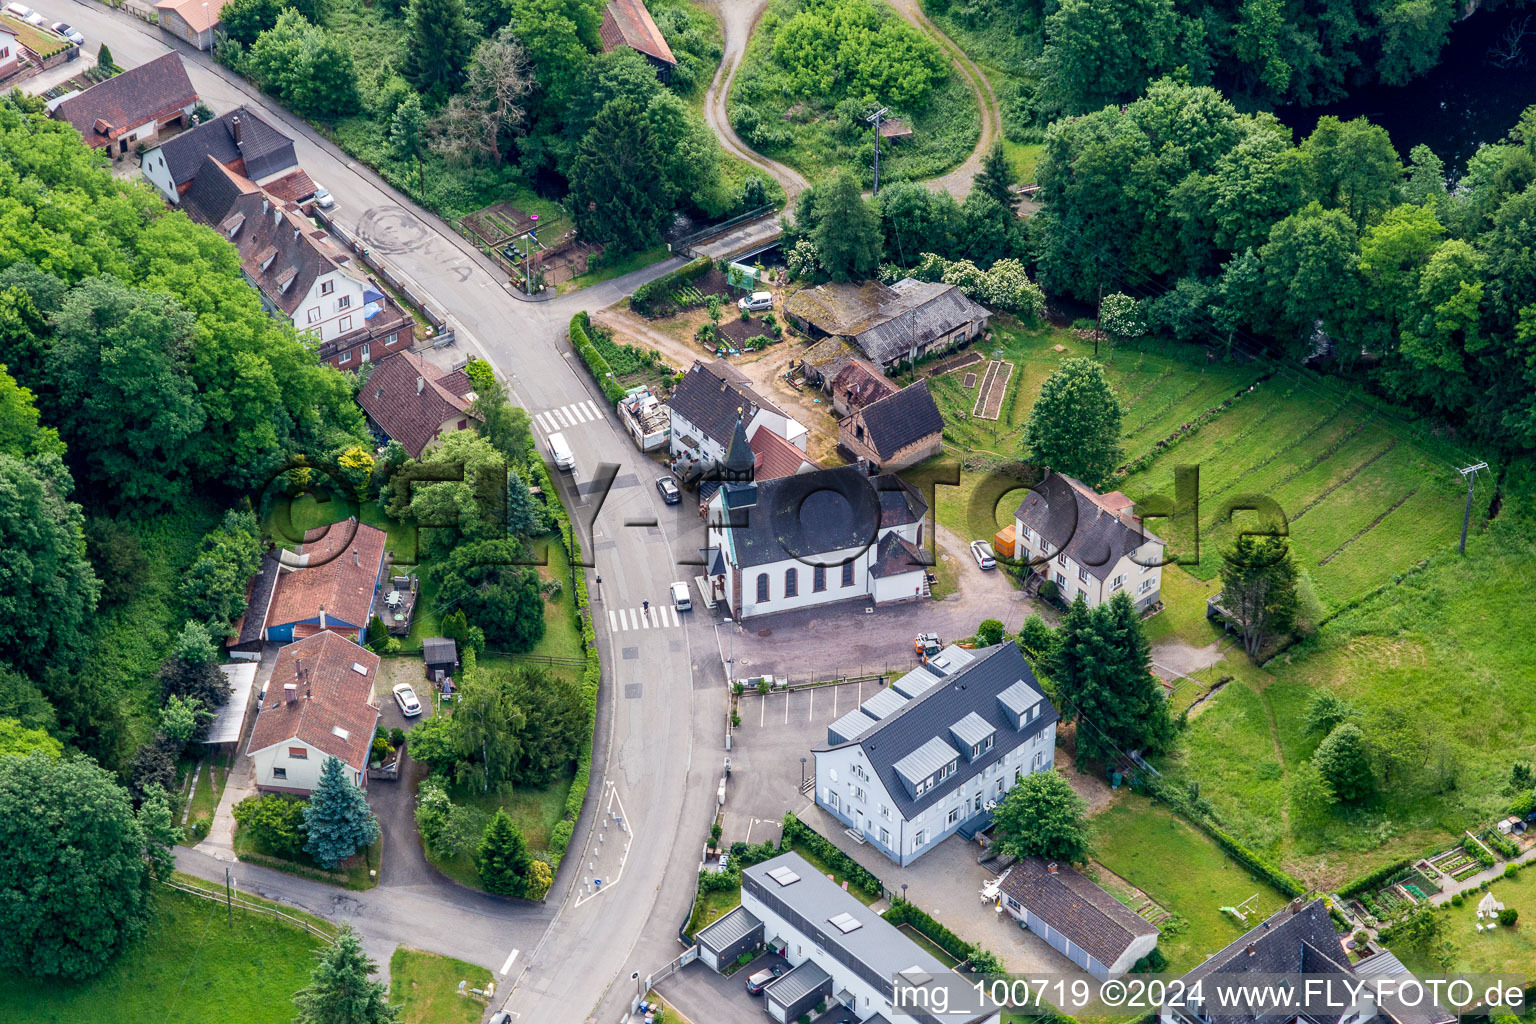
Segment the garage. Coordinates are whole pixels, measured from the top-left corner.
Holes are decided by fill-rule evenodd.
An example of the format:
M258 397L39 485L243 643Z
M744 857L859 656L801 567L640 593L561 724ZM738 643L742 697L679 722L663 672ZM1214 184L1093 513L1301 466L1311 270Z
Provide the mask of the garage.
M806 960L765 989L766 1007L768 1014L779 1022L794 1021L830 996L832 989L832 980L829 974L812 960Z
M719 972L733 964L743 954L760 946L763 939L763 923L741 905L736 908L697 933L697 943L700 959L714 971Z

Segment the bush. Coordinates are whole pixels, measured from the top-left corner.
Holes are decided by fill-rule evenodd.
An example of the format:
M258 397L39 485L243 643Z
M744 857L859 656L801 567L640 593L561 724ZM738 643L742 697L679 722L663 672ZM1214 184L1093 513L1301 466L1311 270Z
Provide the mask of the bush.
M591 342L588 332L590 322L587 312L581 311L572 317L568 330L568 337L574 350L582 359L610 403L616 404L623 396L624 390L617 382L607 361Z
M630 308L647 317L663 315L676 305L673 294L677 287L691 281L708 272L712 265L709 259L701 257L678 269L637 287L629 299Z
M1038 593L1041 599L1048 602L1054 602L1058 600L1059 596L1059 589L1056 583L1052 580L1046 580L1041 583Z
M741 883L740 871L733 865L729 870L721 872L699 871L698 890L700 894L729 891L739 887Z
M1453 907L1461 907L1464 903L1464 897L1462 893L1458 892L1452 895L1450 902Z
M390 745L397 749L403 746L406 742L406 731L399 727L394 727L389 730L388 736Z
M1167 958L1158 947L1154 947L1148 954L1137 961L1131 969L1131 973L1160 973L1166 970L1168 965Z
M1508 879L1515 879L1519 873L1519 867L1515 864L1511 863L1506 865L1504 872L1504 877Z
M235 806L232 813L240 828L262 852L279 857L294 858L305 842L304 801L280 795L246 797Z
M840 850L824 837L803 823L792 812L785 815L780 845L786 848L793 843L802 844L835 873L843 876L850 884L862 890L871 897L877 897L883 893L883 885L876 876Z
M201 815L192 822L192 836L200 841L208 835L211 828L211 818L206 815Z
M1498 913L1498 920L1501 925L1507 927L1512 926L1518 921L1518 911L1513 908L1505 908Z
M975 639L978 646L987 647L1001 643L1005 632L1004 624L999 620L990 618L982 621L977 628Z
M1411 867L1414 857L1409 856L1385 865L1357 878L1338 890L1339 895L1347 898L1369 890L1373 891L1399 873L1406 873Z

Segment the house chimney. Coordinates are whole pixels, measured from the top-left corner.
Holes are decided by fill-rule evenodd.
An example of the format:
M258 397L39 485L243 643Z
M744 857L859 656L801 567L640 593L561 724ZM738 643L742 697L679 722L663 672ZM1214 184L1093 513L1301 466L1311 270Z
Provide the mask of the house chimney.
M290 704L296 702L297 698L297 688L296 684L289 683L284 685L284 704Z
M241 123L238 115L232 117L231 122L231 131L235 145L239 147L242 141L242 134Z
M1304 901L1300 898L1295 898L1290 905L1291 913L1294 915L1300 913L1304 905Z
M1055 862L1050 862L1047 867L1048 874L1054 875L1058 873L1058 864Z
M324 631L327 627L327 619L324 605L322 604L319 610L319 625L321 630Z
M424 387L424 377L418 376L416 384L416 392L419 396L422 392Z
M1250 942L1246 947L1247 955L1252 956L1256 954L1256 943Z
M359 567L360 563L360 558L359 551L355 547L353 551L354 559L354 565Z

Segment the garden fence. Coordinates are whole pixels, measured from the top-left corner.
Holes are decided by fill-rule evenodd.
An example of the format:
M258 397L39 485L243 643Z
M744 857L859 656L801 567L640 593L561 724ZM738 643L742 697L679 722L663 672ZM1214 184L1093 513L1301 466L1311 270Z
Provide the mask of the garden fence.
M285 913L273 907L249 901L237 895L220 894L214 891L188 885L172 880L165 880L164 884L179 891L204 898L213 902L230 904L241 909L266 914L294 925L329 944L335 944L335 937L312 923Z

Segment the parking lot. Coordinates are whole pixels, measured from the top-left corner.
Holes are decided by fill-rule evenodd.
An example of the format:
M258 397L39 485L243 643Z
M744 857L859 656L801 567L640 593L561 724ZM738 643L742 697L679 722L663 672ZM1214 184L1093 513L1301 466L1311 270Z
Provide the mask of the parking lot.
M725 843L741 841L755 843L777 838L784 813L801 807L807 798L799 791L803 771L806 778L815 776L811 748L826 742L826 727L881 688L871 680L760 695L750 690L739 698L740 726L734 731L731 751L732 775L728 784L723 826Z
M750 995L745 988L746 980L759 970L776 966L785 971L789 968L788 961L774 953L765 953L728 976L715 973L701 961L696 961L654 986L657 992L689 1019L700 1024L757 1024L761 1020L767 1020L764 995ZM840 1019L835 1016L819 1018L829 1024Z

